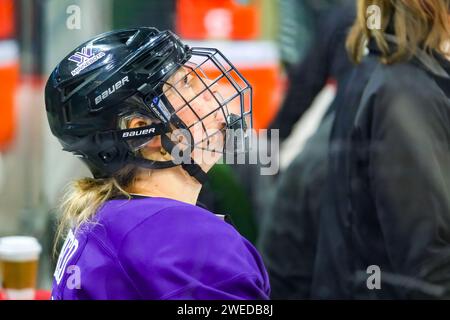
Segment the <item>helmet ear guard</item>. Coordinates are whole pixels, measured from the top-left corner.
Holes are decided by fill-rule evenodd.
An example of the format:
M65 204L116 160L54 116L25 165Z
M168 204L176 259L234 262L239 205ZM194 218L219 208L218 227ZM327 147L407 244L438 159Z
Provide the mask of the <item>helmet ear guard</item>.
M159 164L159 162L140 158L135 156L129 144L130 140L140 139L144 138L149 141L154 137L160 135L164 136L166 132L165 127L159 123L155 123L147 126L130 129L104 131L95 133L84 137L80 139L75 143L70 146L67 146L62 150L71 152L80 157L85 162L86 162L91 170L95 169L94 178L106 178L123 167L123 163L137 163L141 165L146 162L149 163L144 167L155 169L170 167L171 161Z

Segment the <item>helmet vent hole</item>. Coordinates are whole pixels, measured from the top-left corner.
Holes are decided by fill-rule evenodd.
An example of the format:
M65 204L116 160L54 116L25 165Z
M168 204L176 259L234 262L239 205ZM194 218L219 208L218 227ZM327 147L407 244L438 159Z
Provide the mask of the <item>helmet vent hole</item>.
M69 123L71 121L70 110L70 105L66 105L66 106L62 108L63 114L64 119L65 123Z
M159 64L160 60L158 59L154 59L156 60L153 60L143 68L148 71L149 71L155 67L155 66Z
M84 79L80 79L80 80L74 82L74 83L67 85L64 89L64 96L68 96L69 95L79 86L84 82Z

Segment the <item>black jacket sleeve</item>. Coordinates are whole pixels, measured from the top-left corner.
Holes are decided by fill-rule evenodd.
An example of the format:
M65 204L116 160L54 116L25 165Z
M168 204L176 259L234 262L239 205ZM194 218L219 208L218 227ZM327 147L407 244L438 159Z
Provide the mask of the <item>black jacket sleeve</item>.
M311 289L314 273L314 264L316 259L317 233L319 212L322 205L322 194L324 187L327 169L327 143L333 117L331 116L323 121L315 134L308 141L303 152L299 154L281 176L276 187L276 196L265 217L258 244L269 274L272 289L271 298L276 299L311 299Z
M423 84L419 79L410 79L411 86L396 86L392 83L381 88L371 100L370 111L365 110L358 117L356 123L366 131L368 153L368 167L367 171L370 188L388 257L395 273L418 280L419 290L412 290L420 293L420 284L431 284L448 290L450 286L450 110L448 100L441 92Z

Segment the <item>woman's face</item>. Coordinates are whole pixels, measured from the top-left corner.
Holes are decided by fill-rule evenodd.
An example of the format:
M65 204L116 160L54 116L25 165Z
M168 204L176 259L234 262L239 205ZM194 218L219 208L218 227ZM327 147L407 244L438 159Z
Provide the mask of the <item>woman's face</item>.
M167 81L163 89L165 95L173 107L177 116L186 124L194 140L186 143L190 144L194 144L195 148L192 154L193 159L201 165L211 164L211 166L220 159L224 141L224 130L226 123L225 119L226 113L221 109L222 98L219 92L221 88L217 85L207 88L212 82L205 77L201 77L197 74L187 67L181 67L178 71L173 74Z

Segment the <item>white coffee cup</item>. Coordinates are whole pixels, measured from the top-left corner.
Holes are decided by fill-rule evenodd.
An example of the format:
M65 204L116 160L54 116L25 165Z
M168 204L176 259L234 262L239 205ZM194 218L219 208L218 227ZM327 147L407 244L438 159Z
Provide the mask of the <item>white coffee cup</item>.
M24 236L0 237L0 258L2 286L7 299L12 300L30 300L34 299L36 286L39 256L42 249L36 238Z

